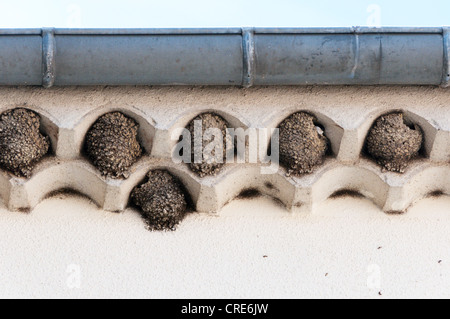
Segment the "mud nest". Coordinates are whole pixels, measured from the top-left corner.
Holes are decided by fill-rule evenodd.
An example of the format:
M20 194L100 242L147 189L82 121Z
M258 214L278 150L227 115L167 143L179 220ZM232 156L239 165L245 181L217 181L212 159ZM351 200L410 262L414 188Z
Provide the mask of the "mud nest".
M232 144L227 135L227 129L230 125L221 116L211 113L205 113L196 117L188 124L187 128L191 134L191 161L190 166L193 171L201 177L204 177L210 175L214 176L221 170L224 165L226 154L232 149ZM203 153L208 144L215 142L215 137L207 138L204 133L210 128L215 129L219 129L221 132L222 143L221 154L216 155L216 150L214 149L210 152ZM202 127L202 144L201 148L195 145L195 137L194 139L195 125L196 121L201 121ZM195 163L195 158L194 154L203 154L202 159L201 163ZM228 146L231 149L227 149Z
M410 160L417 156L423 145L423 133L420 127L416 124L408 126L405 122L404 117L402 113L394 113L382 116L375 122L368 135L366 141L366 146L368 154L374 158L381 166L388 171L403 173L407 167Z
M183 190L179 181L166 171L159 170L155 170L148 173L148 181L142 185L138 186L132 191L131 198L136 205L142 209L142 213L148 225L149 230L154 231L162 231L175 230L176 226L182 221L186 214L187 208L187 203Z
M42 157L48 153L50 144L48 137L43 136L40 132L40 117L35 113L31 111L23 109L15 109L1 114L0 119L0 165L7 170L20 177L31 177L31 172L34 166Z
M280 124L279 129L280 138L279 142L280 150L280 161L288 170L288 175L299 175L311 173L315 167L323 163L323 158L326 154L328 149L328 141L323 132L316 124L316 118L308 113L300 112L292 115L286 119Z
M113 178L127 178L129 175L129 168L135 163L142 153L142 149L137 139L139 126L136 122L119 112L113 112L102 116L95 122L86 135L85 146L85 151L94 164L100 171L102 175Z

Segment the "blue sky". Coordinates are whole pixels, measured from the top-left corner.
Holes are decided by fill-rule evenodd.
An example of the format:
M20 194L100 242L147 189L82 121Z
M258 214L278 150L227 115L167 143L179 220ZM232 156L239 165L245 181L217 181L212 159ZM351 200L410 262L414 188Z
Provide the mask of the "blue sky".
M409 1L377 0L326 0L322 1L280 0L228 0L224 1L204 0L86 0L44 0L38 1L0 0L0 28L68 27L95 28L101 27L110 28L181 27L224 27L231 26L282 27L367 26L437 26L450 25L450 0Z

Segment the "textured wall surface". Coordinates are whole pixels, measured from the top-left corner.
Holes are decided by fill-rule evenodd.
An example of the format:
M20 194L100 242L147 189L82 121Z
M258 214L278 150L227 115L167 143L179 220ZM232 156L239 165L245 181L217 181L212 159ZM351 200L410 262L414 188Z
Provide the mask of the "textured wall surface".
M231 88L208 88L81 87L52 89L30 88L0 88L0 111L21 107L37 111L43 119L43 129L50 137L56 156L46 158L36 167L30 180L17 178L1 171L0 245L0 297L113 297L417 297L434 296L449 297L450 265L448 229L450 223L449 176L450 91L438 88L406 87L311 87L307 88L281 87L243 89ZM197 178L187 166L171 164L169 137L174 128L183 127L198 114L205 111L216 111L234 126L255 127L276 127L284 118L297 111L308 111L318 116L331 141L333 153L315 173L301 178L287 178L284 171L262 178L256 164L234 164L227 167L217 177ZM139 122L144 147L148 154L134 165L129 180L105 180L80 152L85 133L100 115L115 110L122 111ZM190 215L175 233L151 233L146 230L138 212L126 207L129 193L151 168L166 167L182 179L201 212ZM366 134L377 116L400 109L423 128L426 140L423 157L413 162L404 175L384 172L374 161L359 158ZM239 200L224 205L250 186L268 196L245 201ZM366 198L328 198L334 191L358 189ZM88 196L90 200L61 194L45 200L48 194L63 188L71 188ZM305 201L307 210L291 209L300 199ZM383 211L407 211L404 215L387 215ZM29 214L13 211L35 207ZM268 180L279 189L265 189ZM430 193L438 191L445 195L429 197ZM277 198L283 205L273 202L269 197ZM119 215L108 211L125 211Z
M285 209L265 198L232 202L217 215L198 214L190 215L175 233L147 232L137 211L128 210L121 214L111 214L98 209L95 205L84 199L57 196L37 206L32 215L8 212L5 208L0 208L0 231L2 235L0 243L0 297L71 297L220 298L258 298L347 297L382 298L405 297L450 297L450 237L449 233L450 199L446 197L424 200L417 204L405 215L386 215L368 200L347 198L330 200L320 205L315 215L305 216L288 214Z

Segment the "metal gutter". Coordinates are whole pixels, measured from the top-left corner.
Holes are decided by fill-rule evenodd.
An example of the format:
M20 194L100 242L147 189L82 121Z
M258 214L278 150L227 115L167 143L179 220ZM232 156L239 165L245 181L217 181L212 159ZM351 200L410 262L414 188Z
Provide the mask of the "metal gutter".
M229 85L249 87L255 85L435 85L448 87L450 79L450 47L449 28L232 28L210 29L0 29L0 85L41 85L45 87L73 85Z

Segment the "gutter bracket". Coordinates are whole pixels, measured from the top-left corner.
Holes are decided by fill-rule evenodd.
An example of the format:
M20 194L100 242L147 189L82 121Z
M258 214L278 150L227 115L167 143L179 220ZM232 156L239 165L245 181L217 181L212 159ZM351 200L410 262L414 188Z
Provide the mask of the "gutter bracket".
M55 66L56 44L55 37L54 32L55 32L54 28L43 28L42 31L42 73L43 71L42 83L43 87L48 88L52 87L54 85L56 73L55 72Z
M255 32L254 28L242 28L243 52L243 74L242 87L247 88L253 86L254 80L255 56L255 41L254 36Z

